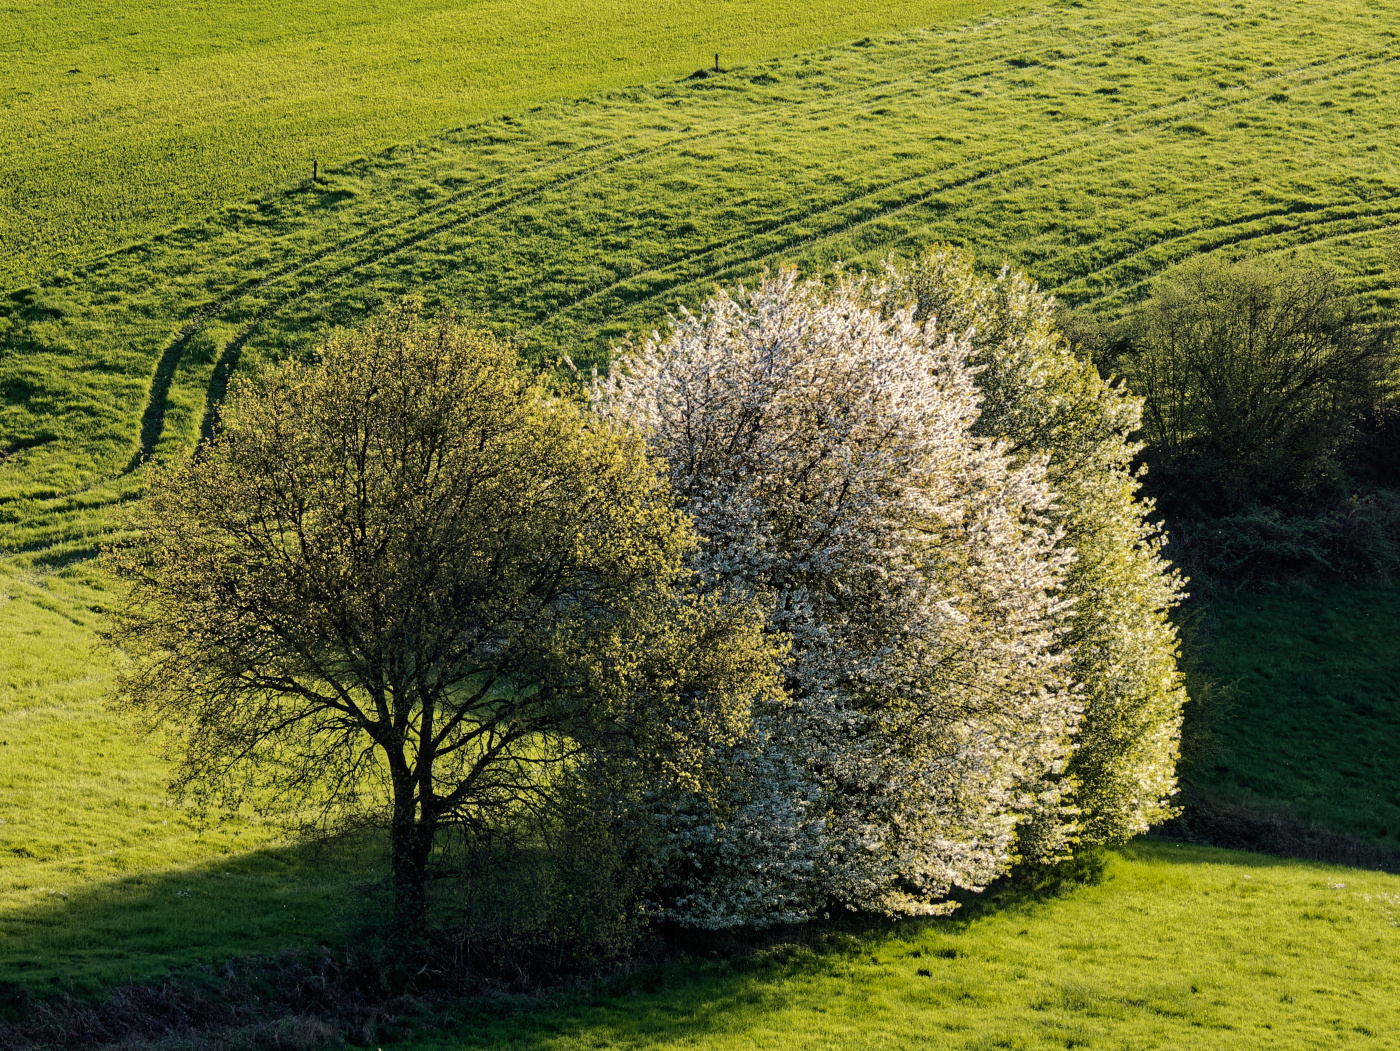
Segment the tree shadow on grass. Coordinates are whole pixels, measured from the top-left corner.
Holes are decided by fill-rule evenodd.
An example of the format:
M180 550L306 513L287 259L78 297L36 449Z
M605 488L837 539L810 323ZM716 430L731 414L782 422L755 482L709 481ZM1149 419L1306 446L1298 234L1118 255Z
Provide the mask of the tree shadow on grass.
M384 883L380 853L366 842L288 846L225 856L177 869L141 873L65 891L32 886L33 905L0 913L0 983L38 993L51 989L89 997L123 982L155 980L181 968L344 941L380 907Z
M609 977L569 977L531 995L461 997L453 981L403 997L395 983L384 984L386 959L371 945L386 899L381 848L362 842L350 845L286 847L221 858L177 870L103 882L63 896L32 887L39 901L0 917L0 1020L70 1029L92 1028L144 1038L162 1032L170 1017L186 1026L205 1009L212 1028L189 1046L214 1046L230 1032L215 1015L221 1011L244 1027L306 1022L293 1014L307 980L342 984L331 1010L310 1029L380 1044L432 1029L457 1041L547 1043L569 1028L620 1025L631 1038L697 1035L745 1024L741 1016L781 1008L786 981L842 967L901 942L964 931L979 915L1005 907L1031 908L1065 889L1013 890L969 899L959 915L944 920L901 923L843 914L827 922L736 936L686 936L677 931L653 941L642 955L604 969ZM259 1007L248 994L260 974L271 983ZM287 952L300 952L304 964L293 963Z
M740 935L700 935L675 932L601 978L573 978L529 995L461 997L444 986L401 996L370 973L354 976L346 970L384 901L380 854L361 845L357 851L292 848L260 851L171 872L112 882L59 902L49 899L18 916L19 938L8 937L0 975L35 990L54 987L93 994L127 980L103 1010L113 1016L125 1001L151 1000L135 1023L159 1034L162 1016L199 1003L199 983L227 983L209 993L216 1008L236 1007L239 1032L302 1026L321 1047L326 1034L376 1046L408 1038L413 1049L557 1046L574 1042L628 1046L721 1038L738 1040L792 1008L822 1010L823 997L839 997L847 1014L864 995L899 1000L917 990L918 1002L957 1008L979 995L974 972L981 950L961 940L984 921L1012 916L1030 921L1101 877L1106 856L964 897L959 911L947 918L894 921L840 914L824 922ZM1120 851L1129 860L1186 865L1297 866L1306 862L1141 839ZM329 1007L298 1015L296 999L310 978ZM180 1047L223 1047L235 1034L215 1026ZM291 973L285 953L303 949L302 970ZM276 985L256 1003L259 975ZM372 950L359 960L381 970L384 960ZM178 981L161 983L157 979L173 970Z
M972 995L960 977L945 973L951 962L967 954L957 941L984 920L1009 913L1030 918L1060 899L1102 879L1108 855L1101 851L1076 863L998 884L982 894L960 894L960 908L949 917L894 920L842 912L809 924L730 934L671 931L655 962L623 970L610 979L559 991L547 1004L518 1000L510 1004L478 1000L459 1003L440 1015L451 1024L449 1032L412 1041L413 1051L504 1047L611 1046L689 1045L698 1040L728 1038L741 1047L749 1040L748 1028L769 1029L776 1013L822 997L811 984L825 976L835 979L831 995L864 1001L867 985L877 1000L890 992L890 969L917 983L931 978L933 985L918 986L921 1000L954 1000Z
M741 1047L776 1025L775 1014L798 1006L820 1011L825 997L839 998L849 1016L868 991L872 1002L902 1003L909 979L920 983L917 1002L954 1008L983 994L976 973L962 964L1004 951L966 940L983 922L1014 917L1013 930L1023 919L1028 926L1094 879L1084 881L1047 879L1037 886L1003 884L982 895L967 896L958 912L947 918L892 922L854 918L748 936L746 947L736 938L708 957L703 938L692 942L688 957L640 968L556 1003L550 1011L516 1003L513 1010L479 1002L458 1005L459 1025L449 1033L413 1041L412 1050L511 1048L687 1046L702 1040ZM1347 871L1326 863L1178 843L1145 836L1113 851L1125 860L1160 867L1232 866L1255 870L1315 869L1319 878L1333 879ZM1081 930L1065 928L1056 937L1079 937ZM824 989L819 981L824 974L838 979ZM1153 973L1145 979L1149 985L1162 976Z

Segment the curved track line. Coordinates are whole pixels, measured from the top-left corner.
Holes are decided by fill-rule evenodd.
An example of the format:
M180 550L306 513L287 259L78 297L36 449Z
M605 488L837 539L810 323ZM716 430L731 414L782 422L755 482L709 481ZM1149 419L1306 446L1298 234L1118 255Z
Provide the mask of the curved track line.
M1320 244L1363 236L1378 230L1394 229L1400 216L1400 208L1392 212L1383 212L1373 216L1377 221L1370 225L1330 235L1264 249L1261 255L1301 248L1308 248ZM1127 285L1115 288L1101 296L1087 298L1085 302L1099 305L1110 304L1117 300L1132 301L1133 293L1149 285L1158 272ZM1286 231L1269 231L1231 241L1222 241L1203 250L1214 251L1228 247L1306 231L1329 223L1298 226ZM1393 200L1400 204L1400 195ZM1067 286L1056 286L1056 291Z
M1056 286L1066 289L1077 282L1085 282L1131 264L1147 254L1174 245L1199 239L1209 252L1231 244L1244 243L1268 237L1281 237L1294 232L1338 223L1363 221L1378 215L1393 214L1386 209L1400 201L1399 194L1363 206L1346 209L1349 214L1325 216L1315 221L1287 222L1290 216L1309 217L1344 208L1340 205L1321 205L1313 209L1295 209L1253 214L1228 221L1204 225L1169 238L1165 238L1124 256L1104 266ZM1262 223L1272 219L1278 221L1264 230L1243 232L1242 236L1230 237L1224 232L1256 223Z
M390 257L453 228L469 224L501 210L510 204L536 197L559 186L638 157L672 148L681 141L693 141L719 133L725 129L714 129L701 135L681 137L637 151L632 155L586 169L555 180L532 191L523 191L492 207L447 223L440 224L420 234L405 239L383 251L333 270L310 288L282 299L261 311L230 344L232 355L227 350L221 362L223 376L217 366L215 377L210 386L209 394L215 401L221 397L226 385L228 373L252 330L273 314L310 294L317 286L324 287L355 270ZM835 238L868 225L873 222L916 206L937 194L976 184L1062 156L1071 151L1061 149L1000 170L966 180L961 180L917 196L840 229L815 237L796 239L778 249L747 260L738 260L686 282L682 287L734 269L755 258L764 259L794 248ZM475 198L483 196L489 189L502 184L505 179L497 179L487 188L476 187L447 201L438 202L414 215L391 223L384 223L358 236L329 247L314 257L293 268L285 268L277 274L268 276L238 294L240 296L284 278L294 276L321 261L355 246L387 230L399 229L429 214L439 212L469 196ZM685 263L740 242L736 239L730 239L701 253L668 264L664 267L643 271L590 294L563 308L539 322L535 328L547 323L573 308L647 274L663 273ZM889 87L901 81L887 81L876 85L865 85L846 94L822 108L822 114L849 107L852 97L883 92L878 98L882 101L915 92L915 88L909 87L890 94ZM1175 100L1138 110L1120 119L1105 121L1093 127L1101 132L1146 119L1155 114L1184 105L1190 105L1200 100L1198 96L1192 99ZM931 177L921 175L877 188L859 196L836 202L818 214L823 214L867 200L881 193L886 193L895 187ZM159 423L163 423L163 406L158 415L148 406L147 416L143 416L142 445L153 450L155 442L159 439ZM1292 70L1275 72L1251 82L1251 86L1275 81L1349 57L1351 52L1343 55L1320 60ZM921 72L904 79L905 83L930 80L946 71L949 67L941 67L939 72ZM1248 100L1237 100L1218 107L1209 107L1203 112L1213 112L1231 108ZM203 429L207 434L212 418L212 406L207 406ZM169 371L172 376L179 353L174 353ZM583 149L588 150L604 148L608 143L598 143ZM531 171L538 171L549 166L551 162L541 162ZM219 311L215 308L201 321L201 325ZM997 63L987 68L1002 72L1001 63ZM162 402L168 389L168 382L160 392ZM1090 129L1081 129L1077 135L1090 134ZM1321 79L1330 79L1341 74L1335 72ZM965 67L986 64L969 61ZM1099 53L1090 48L1080 54ZM224 297L224 303L232 301L234 295ZM802 219L810 219L813 213L807 213ZM1184 35L1191 30L1186 28L1178 35ZM770 233L782 225L762 232ZM1177 123L1181 117L1173 121L1160 123ZM158 392L153 383L153 396ZM1080 150L1093 144L1085 143ZM1238 87L1226 90L1239 91ZM668 291L678 286L670 285ZM967 167L966 163L957 167Z
M871 199L900 186L941 175L947 172L1005 155L1011 150L984 155L946 168L939 172L911 176L841 200L817 210L804 212L799 218L772 225L755 234L735 237L666 264L638 272L594 290L544 317L533 326L531 331L539 330L574 309L647 276L658 276L708 255L811 219ZM795 240L789 244L800 246L840 236L847 230L857 229L871 221L910 207L940 193L951 192L981 183L999 174L1007 174L1062 156L1077 149L1091 148L1097 142L1088 142L1079 147L1058 151L981 176L950 182L900 206L821 237ZM1199 96L1189 100L1175 100L1145 108L1118 119L1079 129L1072 133L1076 137L1101 134L1158 114L1174 107L1189 105L1198 101ZM1142 132L1168 127L1189 118L1226 110L1258 100L1258 98L1233 100L1157 123ZM1321 64L1313 63L1308 66L1269 75L1250 82L1251 88L1266 84ZM701 280L733 268L740 260L726 266L710 271L693 280ZM770 258L777 251L751 257L751 260ZM669 285L667 290L694 283L690 280L683 285Z

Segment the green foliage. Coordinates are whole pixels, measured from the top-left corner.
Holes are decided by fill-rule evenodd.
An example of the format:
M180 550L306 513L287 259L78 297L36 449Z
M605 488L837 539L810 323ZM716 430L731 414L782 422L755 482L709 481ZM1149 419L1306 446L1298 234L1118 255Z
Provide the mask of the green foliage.
M1151 507L1134 499L1139 484L1130 463L1139 448L1128 439L1139 423L1139 402L1124 389L1104 382L1091 362L1077 357L1055 326L1053 300L1017 273L1004 268L995 280L977 276L971 256L952 249L937 247L916 258L904 272L905 294L917 300L919 317L936 321L942 332L973 331L971 363L982 370L975 379L983 399L976 433L1005 442L1019 459L1048 456L1047 476L1058 497L1051 516L1076 556L1062 591L1072 604L1062 645L1071 656L1071 675L1083 686L1084 714L1067 772L1082 840L1088 844L1126 840L1171 816L1182 709L1186 696L1176 665L1177 640L1167 615L1180 599L1181 582L1162 557L1163 536L1145 518ZM1032 857L1048 850L1036 841L1049 836L1048 814L1023 833L1023 850Z
M1255 508L1203 521L1176 520L1173 525L1173 556L1191 577L1196 595L1232 595L1244 590L1264 591L1310 583L1326 585L1341 581L1373 583L1395 580L1400 571L1400 490L1376 489L1303 514L1286 514L1272 508Z
M1335 274L1299 266L1245 262L1226 266L1207 258L1188 263L1161 278L1134 320L1131 352L1114 362L1144 401L1144 436L1152 469L1149 485L1171 516L1207 520L1262 506L1302 513L1347 492L1346 460L1360 421L1385 400L1385 384L1392 362L1389 334L1366 325L1358 303L1345 295Z
M442 971L487 990L526 992L558 983L561 978L594 975L634 954L650 935L650 916L643 899L655 870L649 863L638 864L637 844L617 839L611 823L599 824L591 813L570 813L540 841L523 847L498 841L470 843L461 853L449 853L446 877L435 888L431 933L422 941L427 955L440 957Z
M684 76L720 52L725 68L832 44L874 29L885 31L966 17L1008 6L1005 0L945 0L933 5L905 0L868 0L856 6L832 0L760 0L739 5L711 0L592 0L583 4L544 0L488 0L472 3L469 17L447 0L418 0L382 5L313 0L290 6L262 0L229 0L191 7L140 1L115 8L87 0L14 0L0 23L0 156L4 157L6 195L0 202L0 291L154 235L227 205L310 177L313 157L323 170L351 157L552 100Z
M309 368L292 361L235 386L211 441L148 472L148 494L132 517L139 538L108 561L129 587L113 621L115 639L134 659L117 684L122 707L167 732L181 761L174 788L239 804L251 789L263 810L289 810L314 824L369 823L388 827L398 919L417 922L438 830L457 825L480 834L509 832L521 813L547 805L551 783L573 764L601 757L647 771L660 790L710 791L714 750L736 744L746 730L750 703L777 692L778 668L755 609L722 598L692 599L683 590L682 558L695 540L638 438L600 424L573 402L553 398L520 370L512 346L447 317L425 328L414 304L393 306L360 332L333 334Z

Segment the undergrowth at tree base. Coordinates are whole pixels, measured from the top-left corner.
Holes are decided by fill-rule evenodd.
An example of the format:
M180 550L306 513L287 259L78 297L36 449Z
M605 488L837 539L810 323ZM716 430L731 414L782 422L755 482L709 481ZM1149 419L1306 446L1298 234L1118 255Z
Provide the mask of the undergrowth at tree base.
M1359 868L1400 874L1400 850L1302 817L1284 801L1251 798L1234 794L1208 794L1188 791L1182 814L1159 830L1164 838L1202 845L1325 862Z
M1387 583L1400 574L1400 491L1378 487L1308 513L1285 515L1272 508L1253 508L1240 513L1201 521L1175 519L1170 522L1171 556L1191 582L1190 589L1197 598L1223 597L1252 591L1265 592L1348 583Z

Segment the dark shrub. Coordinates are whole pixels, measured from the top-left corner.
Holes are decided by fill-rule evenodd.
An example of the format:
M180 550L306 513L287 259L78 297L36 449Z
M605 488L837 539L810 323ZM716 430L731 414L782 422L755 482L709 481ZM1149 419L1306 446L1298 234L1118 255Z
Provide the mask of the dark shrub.
M1295 514L1330 502L1349 493L1348 467L1365 435L1365 421L1378 412L1391 345L1389 334L1368 322L1331 272L1253 262L1225 264L1206 258L1180 267L1161 280L1135 320L1131 354L1121 363L1133 390L1145 399L1143 438L1148 444L1149 485L1166 513L1198 519L1234 515L1260 506Z

